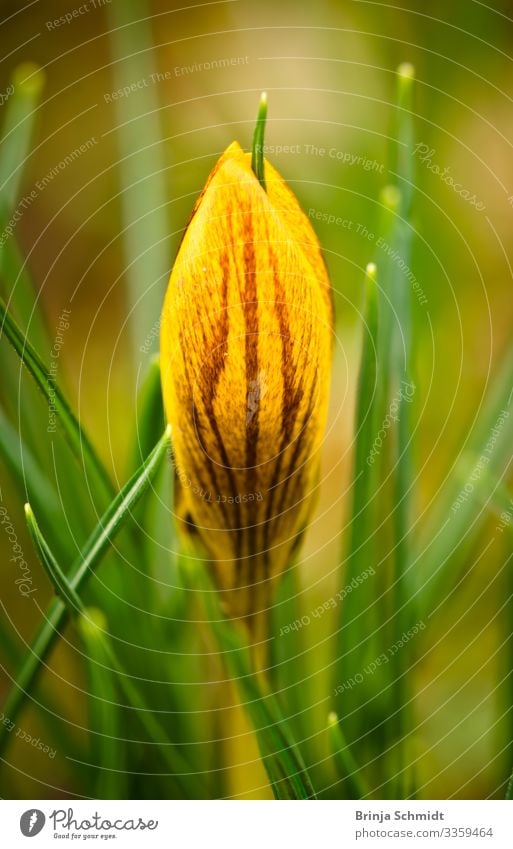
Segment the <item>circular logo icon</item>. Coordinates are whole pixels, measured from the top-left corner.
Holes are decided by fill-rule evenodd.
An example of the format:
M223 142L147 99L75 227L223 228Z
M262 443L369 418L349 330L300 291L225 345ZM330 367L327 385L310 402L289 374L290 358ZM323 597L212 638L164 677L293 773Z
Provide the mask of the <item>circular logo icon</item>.
M30 809L23 813L20 819L20 829L23 835L27 837L33 837L40 833L45 823L45 815L40 809Z

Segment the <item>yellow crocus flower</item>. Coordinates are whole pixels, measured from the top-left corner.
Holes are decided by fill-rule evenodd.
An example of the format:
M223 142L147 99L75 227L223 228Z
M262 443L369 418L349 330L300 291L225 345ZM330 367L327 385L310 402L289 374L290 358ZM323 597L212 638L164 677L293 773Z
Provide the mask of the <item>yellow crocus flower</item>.
M330 284L317 238L306 215L278 172L265 160L265 189L252 170L251 157L233 142L218 160L195 206L171 274L161 321L161 367L166 415L172 427L177 479L176 509L181 533L194 540L211 562L216 580L232 615L248 618L268 606L272 584L291 560L310 514L318 477L319 453L325 428L329 393L333 316Z

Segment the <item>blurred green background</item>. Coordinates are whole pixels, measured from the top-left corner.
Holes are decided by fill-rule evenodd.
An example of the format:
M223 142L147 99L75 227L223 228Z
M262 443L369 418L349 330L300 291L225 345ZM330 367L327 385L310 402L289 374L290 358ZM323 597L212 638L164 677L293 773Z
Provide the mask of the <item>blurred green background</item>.
M341 584L340 551L348 529L354 405L361 336L362 282L366 262L380 262L380 191L395 180L395 69L401 61L415 64L415 140L429 156L415 155L412 270L427 302L412 295L413 456L415 484L411 533L420 549L431 540L433 517L462 457L476 431L476 417L511 346L513 299L511 294L513 163L512 4L473 2L388 5L376 2L254 3L249 0L198 4L91 2L84 13L54 24L78 5L38 2L21 11L16 3L0 3L0 92L6 93L21 62L36 62L45 73L16 201L36 192L14 228L49 332L42 348L35 323L18 311L12 276L2 269L1 292L45 362L49 364L63 308L70 310L56 375L119 488L133 466L136 395L158 345L158 318L167 278L194 201L221 152L234 138L249 150L260 91L269 92L268 156L297 194L322 243L335 292L337 335L329 426L325 442L319 504L295 573L295 610L305 616L333 595ZM474 534L455 546L444 571L453 577L444 593L431 599L425 629L415 638L409 675L413 692L408 747L420 798L502 798L512 755L511 616L511 533L497 533L497 508L479 504ZM152 615L133 575L139 564L119 557L106 564L104 583L92 585L90 603L117 606L116 636L140 647L128 651L134 674L148 674L148 697L155 710L169 711L169 732L208 779L203 795L266 796L270 793L249 724L231 704L236 697L228 686L219 711L219 664L183 590L169 554L165 506L141 539L141 548L153 549ZM103 740L90 732L87 670L79 640L69 627L16 724L57 751L53 759L18 737L10 741L0 773L1 796L25 798L101 795L95 763ZM335 640L342 612L339 605L292 636L275 637L289 663L282 682L284 705L319 795L336 798L347 793L330 756L327 722L337 684ZM100 512L92 497L79 497L64 473L73 460L64 448L54 456L44 402L32 390L13 353L2 339L2 403L9 421L27 442L37 433L63 507L62 534L80 542ZM2 463L2 498L33 574L35 606L18 592L7 537L1 532L3 644L0 694L7 693L23 644L29 641L52 593L24 528L23 502L8 464ZM123 795L172 796L184 793L171 777L156 775L155 757L127 711L122 725L131 755ZM368 784L378 799L385 792L379 736L359 751ZM387 709L364 708L383 684L376 675L351 695L362 702L357 726L371 727ZM483 207L467 202L439 176L445 169ZM509 455L495 474L508 487ZM376 598L378 616L387 617L387 594ZM370 657L387 647L377 636ZM9 99L0 106L0 118L7 116ZM29 397L30 417L19 405ZM167 469L158 490L166 494ZM287 622L287 605L278 614Z

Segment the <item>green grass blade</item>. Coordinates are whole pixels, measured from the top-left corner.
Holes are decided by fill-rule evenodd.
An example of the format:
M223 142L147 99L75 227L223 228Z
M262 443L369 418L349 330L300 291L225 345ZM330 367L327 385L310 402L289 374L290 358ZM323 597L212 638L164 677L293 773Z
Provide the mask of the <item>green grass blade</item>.
M335 712L331 712L328 717L328 730L330 738L331 749L339 770L340 777L343 778L349 791L349 798L354 799L362 799L368 796L370 792L361 776L359 768L345 739L339 719Z
M84 539L87 529L96 520L91 511L87 511L74 492L72 503L66 499L63 490L66 481L58 477L58 472L54 472L59 484L58 492L52 481L45 473L38 460L27 446L24 440L0 408L0 456L9 472L21 502L31 501L42 521L43 527L58 557L66 563L76 554L76 538ZM58 462L59 451L55 450L52 459ZM63 503L67 504L65 520Z
M151 482L168 450L170 445L171 431L168 425L164 434L146 460L120 491L107 510L83 549L80 568L76 572L73 582L74 588L79 589L87 574L95 568L99 557L103 555L109 546L112 538L116 535Z
M35 548L56 593L62 600L69 614L78 621L79 629L86 647L88 656L92 661L88 664L92 687L97 689L96 698L92 700L95 709L100 708L100 727L105 726L105 737L102 741L100 767L101 782L96 788L99 797L115 798L116 773L101 768L105 765L109 765L113 768L119 767L120 763L117 735L118 725L116 718L118 710L116 703L114 688L110 674L102 665L103 655L99 644L102 635L98 633L98 616L86 616L86 611L79 596L69 582L49 547L38 525L30 505L26 503L25 512L28 528Z
M226 664L242 693L245 707L252 721L256 733L264 764L273 783L273 788L277 798L298 799L315 799L315 793L310 781L306 767L274 697L266 691L264 684L252 670L249 647L230 624L216 622L212 626L220 645Z
M44 72L32 63L26 63L15 69L10 86L12 93L5 108L6 113L2 128L2 143L0 147L0 230L3 235L11 225L10 219L18 201L25 164L30 149L38 106L45 79ZM9 289L6 293L8 301L13 303L15 311L26 328L30 319L30 337L37 350L42 350L48 341L44 320L39 310L34 308L35 290L17 243L16 235L14 231L5 239L0 239L0 275L8 285Z
M366 270L365 313L365 339L363 345L357 392L355 461L354 476L352 534L351 552L353 556L367 540L371 529L368 512L368 507L373 495L372 486L373 482L372 465L367 462L370 456L375 433L374 401L376 392L377 374L378 324L377 267L371 262Z
M271 685L277 696L278 701L295 737L305 740L304 753L311 763L317 759L316 739L310 753L307 750L311 727L311 712L307 710L307 705L314 704L318 701L318 693L313 677L308 675L308 636L301 630L295 631L293 640L281 631L292 623L299 622L304 612L301 604L302 596L299 578L299 568L297 564L291 564L285 572L276 588L270 617L272 638L269 642L270 668L269 672Z
M161 384L160 356L156 355L151 358L149 367L141 384L137 399L135 431L133 438L133 445L130 462L130 472L135 471L157 442L165 425L165 420Z
M173 470L167 465L161 468L154 481L154 486L156 497L141 504L136 513L135 521L145 532L139 544L143 549L147 575L150 580L145 581L141 591L145 593L145 603L153 610L160 609L171 600L171 595L175 596L174 601L178 601L175 595L181 592L176 586L168 590L166 586L173 566L171 553L176 547L173 543L174 529L170 519L169 510L173 502ZM159 357L155 354L152 358L137 395L136 418L129 461L129 470L137 469L142 460L156 443L165 425Z
M256 734L263 761L276 797L285 799L315 799L316 795L303 760L275 698L262 678L253 671L249 647L240 629L223 615L218 595L204 569L195 561L190 565L184 557L182 563L189 583L201 591L209 617L210 623L222 652L222 658L241 691L243 698L243 706L250 715Z
M103 645L104 635L107 631L107 622L102 610L89 608L77 620L78 628L86 649L88 658L88 676L91 693L89 700L89 727L91 731L91 762L95 764L97 775L93 785L93 797L101 799L128 798L125 770L126 762L123 745L121 741L122 723L121 709L118 705L115 684L112 674L104 665L105 654Z
M132 683L132 679L123 669L109 641L103 639L104 663L108 664L117 672L116 679L130 706L135 712L141 724L151 740L155 745L156 751L162 759L179 785L182 786L187 797L192 799L197 798L197 793L205 792L203 776L192 773L188 763L178 750L171 742L166 732L147 704L139 689Z
M508 783L505 798L507 800L512 800L513 798L513 772L512 770Z
M289 798L315 799L316 795L302 756L275 697L269 690L268 685L264 678L256 674L252 668L251 653L245 639L233 626L231 622L225 621L226 630L217 632L223 652L228 652L225 658L246 700L244 705L249 713L255 727L260 745L268 759L276 760L277 770L282 776L285 794Z
M5 117L2 127L2 141L0 148L0 274L4 296L37 350L49 349L49 340L43 315L40 309L34 308L36 295L34 286L17 241L16 220L20 212L18 208L22 178L32 138L37 108L44 81L44 72L30 62L16 68L9 89L12 93L5 107ZM39 423L33 412L35 390L30 386L18 400L26 438L30 444L35 457L41 465L45 466L45 456ZM4 397L14 399L18 396L17 372L4 364Z
M49 521L55 520L63 513L56 490L48 480L28 447L21 440L19 435L0 407L0 455L11 473L23 501L27 500L27 492L31 493L28 500L34 500L39 512L45 514Z
M107 671L104 666L107 663L130 704L154 743L159 745L158 751L164 758L177 780L182 779L190 791L189 766L180 753L175 750L160 723L151 712L137 687L133 684L129 675L124 669L117 656L105 631L96 630L97 650L100 650L99 659L100 667ZM87 618L86 609L73 582L69 580L55 558L41 532L30 506L26 504L25 511L30 533L38 554L56 593L61 597L69 615L75 620ZM89 627L94 627L96 623L89 621Z
M4 126L2 144L0 148L0 196L3 208L12 209L18 200L24 165L30 146L37 109L44 83L44 73L35 63L25 63L16 68L11 83L14 92L8 101Z
M23 335L21 331L9 313L4 303L0 298L0 327L20 359L25 365L49 405L55 408L56 417L60 424L75 456L79 463L84 465L93 482L95 493L102 496L105 501L113 496L113 487L109 477L94 448L86 435L63 394L55 382L50 379L48 370L33 347Z
M7 617L7 609L2 601L0 602L2 611L4 615L0 616L0 650L2 659L6 662L6 666L8 665L16 669L18 664L22 662L23 655L22 650L18 639L14 637L14 632L12 626Z
M167 215L167 196L165 179L167 163L164 158L162 136L157 95L159 85L147 85L144 90L116 100L113 106L118 126L119 164L122 192L121 196L124 233L123 244L134 351L138 350L141 339L158 326L170 264L168 240L170 231ZM106 9L111 29L109 34L113 57L113 89L123 88L129 80L151 80L151 75L159 72L155 64L149 11L145 0L132 0L132 3L111 3Z
M401 205L401 216L407 220L410 214L413 195L415 168L414 158L412 154L414 149L413 92L415 76L415 67L409 63L402 63L397 69L397 92L396 96L397 110L397 150L396 162L397 174L401 181L400 187L402 200Z
M475 544L488 514L482 505L489 501L497 484L501 482L510 467L513 438L512 390L513 382L513 344L507 351L472 429L466 436L465 457L485 457L486 475L479 471L476 480L471 480L476 466L463 469L461 457L456 461L445 482L440 495L427 513L426 520L414 541L413 566L409 573L410 592L416 596L420 616L426 616L436 608L442 600L448 598L453 587L457 584L468 565L469 552ZM472 497L466 497L465 482L473 487Z
M118 494L107 510L91 535L71 568L67 579L72 589L78 593L92 574L111 544L112 540L130 516L135 506L149 486L168 449L170 436L169 428L139 471L132 477ZM49 605L44 621L40 627L5 703L4 714L15 719L28 693L31 689L42 664L47 657L59 634L66 620L66 607L60 599L56 599ZM0 727L0 755L9 740L5 728Z
M380 251L380 293L376 300L376 317L379 309L379 331L372 345L373 362L369 371L367 352L364 347L357 391L355 466L350 546L345 584L349 584L371 565L376 567L376 574L345 599L343 607L343 626L339 635L336 693L338 713L342 716L350 747L356 738L361 756L372 747L391 747L389 742L403 740L407 729L405 680L404 669L409 663L408 652L399 653L394 663L375 672L370 680L365 671L384 648L398 639L408 618L410 604L406 577L411 560L408 544L411 520L410 396L411 392L410 365L412 332L409 288L393 261ZM409 222L413 192L413 146L412 93L414 73L411 65L401 65L397 77L397 143L393 153L398 185L386 187L382 193L381 237L407 265L410 260L412 231ZM397 798L405 794L405 770L393 764L401 778L401 787L388 790ZM362 718L359 706L362 701L367 702L372 731L368 732L369 723ZM368 415L370 380L373 384L372 415ZM380 765L385 771L381 779L385 781L390 772L384 761ZM394 579L390 587L389 567L393 568ZM385 428L386 441L379 436Z
M471 497L479 502L482 506L489 510L499 519L504 518L504 514L510 514L513 504L513 499L506 485L487 469L483 471L484 485L476 488ZM468 452L462 456L461 466L458 464L460 471L460 480L462 488L467 481L468 473L468 469L475 469L479 462L479 457Z
M267 117L267 95L264 91L261 96L252 145L252 150L251 167L265 192L266 188L264 169L264 155L263 151L264 145L265 129Z
M382 421L386 415L390 396L390 370L392 357L391 338L397 333L395 308L393 294L393 285L395 273L395 268L392 257L386 252L380 251L379 262L380 283L378 299L380 330L378 343L378 382L376 406L379 411L378 421ZM387 245L392 246L396 231L397 219L402 201L402 195L396 185L387 184L380 193L380 208L379 235Z
M59 565L52 553L44 537L41 532L29 503L25 503L25 513L27 524L34 546L52 584L57 594L61 597L63 602L69 611L74 611L73 615L78 616L81 612L82 607L81 600Z
M15 237L14 233L9 240L0 249L0 278L3 279L6 298L11 304L22 325L26 330L26 334L37 351L41 351L50 348L49 337L45 321L40 308L34 308L35 298L35 287ZM0 231L4 223L0 215Z
M394 580L392 588L392 643L399 639L404 630L408 630L411 602L408 594L407 575L411 561L410 547L412 474L411 455L410 397L406 393L412 393L411 368L412 319L409 287L405 280L398 280L395 287L397 318L403 341L403 351L397 344L397 354L393 361L392 385L400 394L396 440L394 487ZM414 149L413 104L414 68L408 62L399 66L397 73L397 106L398 118L397 141L397 175L400 191L400 199L396 241L401 257L408 268L411 260L412 232L410 220L414 180ZM409 722L407 715L409 671L411 654L407 647L396 653L393 664L393 700L396 707L393 716L393 735L397 743L397 778L393 796L405 799L409 792L407 769L406 740Z
M369 264L366 271L365 286L364 333L356 398L354 459L352 505L349 546L343 583L347 586L356 580L360 585L357 592L348 594L343 603L343 627L339 630L338 638L335 688L344 680L353 678L355 674L361 673L371 649L367 635L371 627L372 605L374 594L372 583L374 576L365 582L361 582L361 575L369 566L374 567L376 563L375 543L373 538L376 512L375 484L376 476L374 459L372 453L376 430L377 357L378 345L378 297L377 270L375 264ZM340 695L338 714L345 717L355 709L355 696L350 688Z

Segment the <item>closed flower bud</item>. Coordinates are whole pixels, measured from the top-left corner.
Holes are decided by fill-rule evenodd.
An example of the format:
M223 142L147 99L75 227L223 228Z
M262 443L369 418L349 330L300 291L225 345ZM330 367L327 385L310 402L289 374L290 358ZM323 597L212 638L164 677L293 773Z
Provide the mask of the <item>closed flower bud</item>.
M318 479L319 453L326 422L329 391L333 317L330 285L316 235L296 199L276 170L265 161L265 189L253 173L250 156L233 142L217 162L197 203L187 228L170 279L161 322L161 366L166 415L171 424L176 466L176 509L181 532L194 540L212 565L218 587L224 592L231 615L249 617L269 604L270 587L291 560L308 520Z

